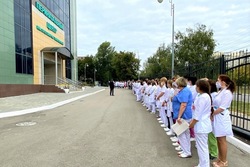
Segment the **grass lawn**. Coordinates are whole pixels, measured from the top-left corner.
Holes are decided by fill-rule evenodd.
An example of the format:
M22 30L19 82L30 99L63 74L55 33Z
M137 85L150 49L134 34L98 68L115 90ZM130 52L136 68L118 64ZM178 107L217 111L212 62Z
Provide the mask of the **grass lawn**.
M233 115L238 111L239 113L243 113L245 110L245 112L249 117L250 113L250 103L238 101L233 100L231 107L231 111ZM237 106L238 104L238 108Z
M250 87L248 86L237 86L236 88L236 92L240 94L250 94Z

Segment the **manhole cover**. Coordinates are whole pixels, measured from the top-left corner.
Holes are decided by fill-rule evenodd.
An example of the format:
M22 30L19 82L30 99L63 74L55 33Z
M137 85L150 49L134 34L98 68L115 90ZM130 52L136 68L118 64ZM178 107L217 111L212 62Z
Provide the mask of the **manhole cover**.
M16 126L31 126L36 125L36 122L20 122L22 123L17 123Z

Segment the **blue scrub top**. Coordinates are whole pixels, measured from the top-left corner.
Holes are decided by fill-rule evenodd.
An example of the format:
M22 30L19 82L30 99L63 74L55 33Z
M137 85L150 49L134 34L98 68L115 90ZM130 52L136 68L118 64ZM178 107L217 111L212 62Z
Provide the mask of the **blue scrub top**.
M192 93L189 88L185 87L177 94L177 95L173 97L173 102L172 100L173 108L173 119L177 119L178 117L178 115L181 103L187 103L186 109L185 110L181 118L185 119L186 120L191 119L192 117Z

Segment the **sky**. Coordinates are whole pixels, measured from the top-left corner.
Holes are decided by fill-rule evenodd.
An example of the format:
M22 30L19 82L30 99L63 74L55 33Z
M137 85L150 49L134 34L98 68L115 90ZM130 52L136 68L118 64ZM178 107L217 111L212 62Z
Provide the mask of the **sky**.
M116 51L125 51L134 52L141 61L141 65L151 56L155 53L158 47L164 43L168 46L172 41L172 27L171 4L169 0L163 0L162 4L155 0L77 0L77 40L78 56L95 55L100 44L106 41L110 42ZM204 24L208 28L213 30L216 43L215 51L222 52L232 52L249 49L250 52L250 0L171 0L174 5L174 31L186 32L186 28L194 28L198 24Z

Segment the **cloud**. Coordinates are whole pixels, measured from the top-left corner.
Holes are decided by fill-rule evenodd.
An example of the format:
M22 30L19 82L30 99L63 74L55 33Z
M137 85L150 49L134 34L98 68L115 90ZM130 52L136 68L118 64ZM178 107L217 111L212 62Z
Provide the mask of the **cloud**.
M159 3L155 0L146 1L144 0L120 0L116 1L112 0L77 0L77 13L78 53L81 57L90 54L95 55L100 44L105 41L109 41L115 47L117 51L131 51L138 52L142 61L144 61L155 53L157 49L162 43L171 44L172 24L172 17L170 13L170 4L168 0L164 0L163 3ZM181 1L172 0L175 5L175 32L180 31L185 32L186 28L194 28L197 23L206 25L206 26L214 31L214 37L217 42L221 44L215 49L223 51L229 49L234 50L250 43L249 35L250 31L250 14L250 0L244 0L239 1L231 0L224 1L210 0Z
M188 6L186 10L187 12L191 12L198 13L196 12L201 13L208 12L211 10L207 7L203 6Z

